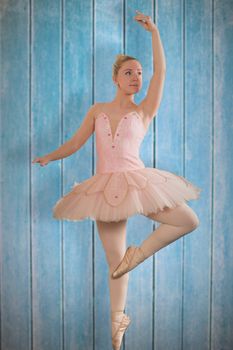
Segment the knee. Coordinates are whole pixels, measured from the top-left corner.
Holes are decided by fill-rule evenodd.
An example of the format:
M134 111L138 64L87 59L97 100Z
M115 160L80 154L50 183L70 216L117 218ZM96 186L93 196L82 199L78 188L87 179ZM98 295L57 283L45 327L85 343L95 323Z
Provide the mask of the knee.
M114 271L120 263L122 261L125 252L121 250L115 250L117 251L112 251L109 255L108 253L107 260L109 268L110 271Z
M193 214L190 218L189 221L189 225L188 225L191 231L195 230L200 224L200 221L198 217L194 212Z

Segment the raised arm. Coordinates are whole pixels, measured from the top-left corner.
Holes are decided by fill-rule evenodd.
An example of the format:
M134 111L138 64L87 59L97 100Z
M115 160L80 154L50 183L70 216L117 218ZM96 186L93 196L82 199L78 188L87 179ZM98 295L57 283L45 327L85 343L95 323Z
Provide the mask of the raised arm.
M68 141L63 144L56 150L42 157L35 158L32 163L38 162L42 164L42 165L46 165L49 161L52 161L60 159L67 157L71 155L78 150L79 150L92 134L94 131L94 118L96 111L98 103L95 103L95 104L91 106L83 120L80 127L79 127L75 133Z
M153 74L149 84L149 87L145 98L142 100L141 105L145 116L150 119L154 117L159 107L161 101L165 78L166 72L166 63L165 56L162 43L161 41L159 32L157 27L151 20L150 16L146 16L139 12L139 14L135 16L135 19L138 20L141 25L147 30L151 32L152 38L153 60Z

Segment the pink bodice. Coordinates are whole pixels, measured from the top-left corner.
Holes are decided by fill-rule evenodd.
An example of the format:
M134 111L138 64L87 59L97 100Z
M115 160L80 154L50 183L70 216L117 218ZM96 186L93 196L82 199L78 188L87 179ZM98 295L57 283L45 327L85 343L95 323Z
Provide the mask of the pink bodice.
M114 135L113 136L108 115L102 112L95 119L96 148L97 156L97 160L96 173L102 173L115 172L128 171L145 168L145 166L139 156L139 152L141 143L144 138L146 131L146 129L141 118L137 112L130 112L124 115L119 121Z

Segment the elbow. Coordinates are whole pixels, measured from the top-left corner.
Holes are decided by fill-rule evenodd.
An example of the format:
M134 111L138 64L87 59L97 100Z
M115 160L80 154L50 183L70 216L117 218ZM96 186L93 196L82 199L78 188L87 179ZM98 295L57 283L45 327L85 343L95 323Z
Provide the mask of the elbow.
M157 71L161 74L165 74L166 72L166 66L161 66L163 67L160 67Z
M74 153L81 149L84 144L85 144L85 140L84 139L80 139L75 141L73 139L71 145L72 153Z
M76 141L72 139L70 140L69 141L69 150L71 154L75 153L80 147L80 145L76 142L74 142Z
M161 76L161 77L166 75L166 68L164 67L160 68L156 68L158 69L154 70L153 75L155 77Z

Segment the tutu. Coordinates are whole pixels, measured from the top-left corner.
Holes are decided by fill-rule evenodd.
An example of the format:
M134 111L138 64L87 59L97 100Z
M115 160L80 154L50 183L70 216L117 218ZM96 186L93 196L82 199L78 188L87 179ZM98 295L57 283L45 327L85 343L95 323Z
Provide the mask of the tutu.
M98 219L104 221L119 221L138 213L146 215L153 212L155 213L166 207L172 208L185 201L192 199L197 199L201 190L182 177L166 171L153 168L145 168L132 171L101 174L97 174L79 184L75 183L72 190L58 201L54 209L54 217L58 219L64 219L74 221L81 220L88 217L93 220Z
M145 134L146 130L140 116L135 112L123 117L119 122L116 134L119 138L109 138L112 134L109 119L103 112L95 120L96 141L98 157L97 168L97 173L93 176L80 183L75 182L71 191L58 200L53 209L53 217L57 219L64 219L70 221L80 221L87 218L109 222L112 221L120 221L136 214L140 214L147 215L151 213L156 213L166 207L173 208L191 199L198 199L201 189L188 181L183 177L161 169L145 167L139 156L139 148Z

